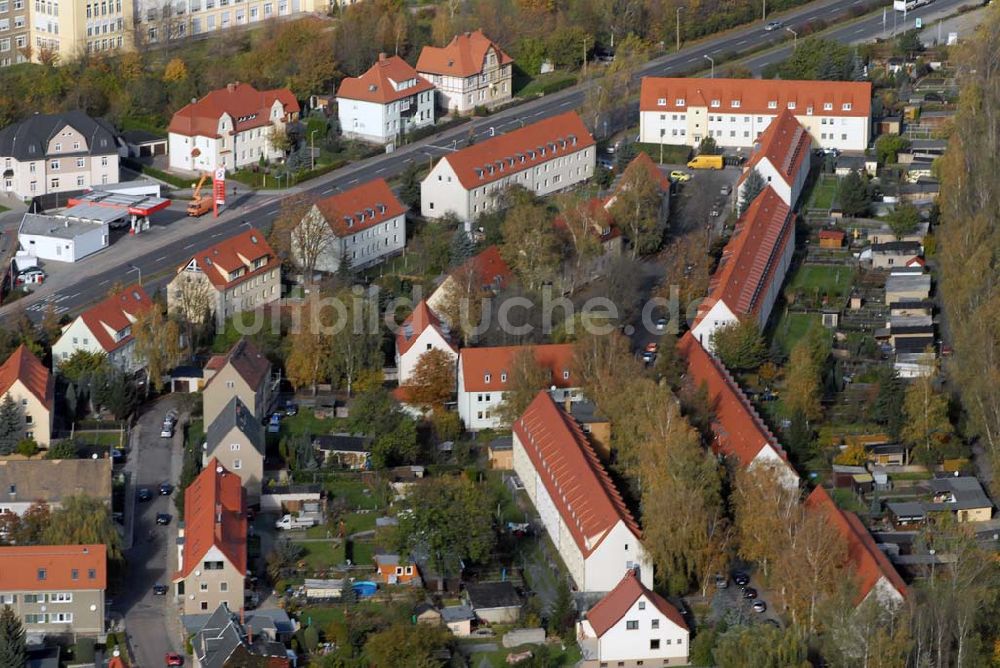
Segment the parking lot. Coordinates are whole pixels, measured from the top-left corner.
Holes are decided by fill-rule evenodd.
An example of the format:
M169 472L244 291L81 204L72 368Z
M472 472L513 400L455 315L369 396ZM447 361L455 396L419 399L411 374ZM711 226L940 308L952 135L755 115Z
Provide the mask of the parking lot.
M751 580L746 587L738 586L732 577L726 579L727 586L723 589L716 586L710 602L711 606L710 616L714 624L724 620L730 625L751 625L759 623L767 623L780 625L780 621L772 605L772 600L768 592L760 587L761 582L755 581L751 575ZM757 601L763 602L766 607L764 611L755 610L753 604ZM752 589L757 593L755 598L745 598L745 589Z
M690 180L678 184L676 191L678 199L672 209L670 228L672 234L682 235L695 230L702 229L716 237L722 231L722 226L736 205L735 186L740 173L739 169L732 167L721 170L692 170L683 165L668 165L663 169L683 171L691 175ZM729 195L724 197L721 193L723 187L729 187ZM714 210L718 215L712 215Z

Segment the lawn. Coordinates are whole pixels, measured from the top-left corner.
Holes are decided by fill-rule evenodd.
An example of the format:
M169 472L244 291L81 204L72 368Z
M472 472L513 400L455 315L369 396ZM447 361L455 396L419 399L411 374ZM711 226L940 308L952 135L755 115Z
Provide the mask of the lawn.
M75 441L83 444L110 447L121 447L122 443L122 433L117 431L107 431L97 432L77 431L74 437Z
M285 417L281 422L280 436L307 436L333 433L337 432L339 427L343 428L343 420L318 418L310 408L301 408L297 414L293 416Z
M786 310L782 315L774 329L773 336L778 343L785 355L789 355L791 350L800 339L814 326L820 326L820 314L790 312Z
M808 202L807 208L826 209L832 209L836 195L839 181L837 177L829 175L824 175L819 178L814 186Z
M329 502L335 497L345 498L350 508L376 510L379 506L377 496L374 491L369 489L359 478L352 479L340 476L329 479L324 483L324 487L330 497Z
M374 530L376 525L377 512L367 512L365 513L348 513L343 518L345 526L345 535L349 536L355 533L365 531ZM309 528L305 531L308 538L325 538L329 529L326 525L322 525Z
M577 76L572 73L561 71L557 71L535 76L518 90L515 91L515 95L521 97L531 97L536 95L552 93L577 83Z
M329 542L313 542L297 543L305 549L303 555L300 559L300 563L304 563L305 567L310 571L321 571L343 563L343 550L342 546L331 541Z
M2 205L0 205L0 213L7 211L9 211L9 208Z

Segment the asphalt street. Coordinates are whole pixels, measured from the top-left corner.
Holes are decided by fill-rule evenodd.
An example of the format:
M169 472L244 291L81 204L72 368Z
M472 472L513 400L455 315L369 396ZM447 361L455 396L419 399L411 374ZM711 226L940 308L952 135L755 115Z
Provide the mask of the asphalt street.
M267 227L278 214L281 196L273 194L243 195L231 210L218 218L187 219L179 205L154 220L153 230L135 237L121 238L109 248L69 268L57 267L53 279L30 295L9 306L0 307L0 322L23 309L34 319L39 320L50 302L59 314L74 313L103 297L112 283L134 280L140 272L149 292L167 283L169 273L196 251L238 231L244 224ZM479 140L582 106L590 83L586 83L512 107L397 149L394 153L377 156L344 167L309 182L300 192L319 198L378 177L389 178L404 171L413 162L429 161L447 154L464 144L470 134ZM650 61L639 70L636 76L689 74L707 66L711 57L730 56L771 43L778 47L748 58L745 62L756 72L766 64L786 59L793 46L786 31L764 32L759 22L696 43ZM835 0L814 3L802 8L767 18L779 18L794 31L814 20L826 20L853 7L861 7L864 0ZM867 41L884 35L882 14L858 21L850 21L824 36L847 42ZM919 17L926 20L962 5L970 0L938 0L907 15L909 25ZM888 10L890 28L893 11Z

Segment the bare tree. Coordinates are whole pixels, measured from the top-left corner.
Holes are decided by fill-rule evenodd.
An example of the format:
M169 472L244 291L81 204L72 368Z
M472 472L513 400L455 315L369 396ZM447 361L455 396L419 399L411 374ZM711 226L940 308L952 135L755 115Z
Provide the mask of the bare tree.
M335 240L327 221L314 205L301 219L299 223L290 230L290 245L293 258L304 274L304 280L307 284L313 282L317 265L324 254L331 250Z

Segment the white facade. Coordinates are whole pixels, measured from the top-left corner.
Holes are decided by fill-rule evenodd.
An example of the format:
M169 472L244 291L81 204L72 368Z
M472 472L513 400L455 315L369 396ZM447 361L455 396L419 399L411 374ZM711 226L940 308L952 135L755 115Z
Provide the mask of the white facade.
M715 331L724 327L738 323L739 319L722 300L715 302L710 308L692 328L692 333L696 340L709 352L714 352L713 337Z
M793 176L792 181L788 182L780 172L767 157L762 157L753 167L761 176L766 184L770 186L781 199L790 207L794 207L802 192L809 173L810 162L807 156L802 162L801 168ZM746 182L745 177L740 183L737 189L737 201L742 201Z
M91 353L107 353L82 318L78 316L64 329L62 334L52 347L53 365L58 368L59 363L68 359L77 351L83 351ZM135 355L135 340L131 340L107 354L108 361L118 368L127 373L132 373L140 369L144 366ZM117 337L118 333L108 331L108 335Z
M502 390L478 391L466 391L463 375L461 358L459 358L457 377L458 378L457 407L459 415L466 429L470 431L479 431L487 429L498 429L503 428L504 424L499 415L499 409L503 403L505 394ZM562 403L567 400L574 401L579 401L583 399L583 395L579 388L552 388L549 393L555 401Z
M0 156L2 179L0 183L3 191L24 200L49 193L78 191L98 185L119 182L119 158L114 138L109 134L99 132L95 140L106 145L89 148L87 138L72 126L67 125L47 142L44 155L39 155L37 159L23 160L10 156ZM105 155L90 155L88 151L106 151Z
M506 176L472 188L465 188L447 156L441 158L421 184L421 211L426 218L439 218L451 213L467 224L497 207L497 199L510 185L519 185L540 196L546 196L572 187L593 177L596 161L596 149L591 145L576 151L559 154L543 163L521 167L520 161L509 167Z
M73 263L108 246L109 240L109 228L107 224L89 223L54 219L53 225L46 229L26 220L22 222L18 237L20 247L30 255L42 260ZM42 218L33 214L26 214L25 218L31 217Z
M395 360L398 374L398 382L401 386L407 384L411 378L415 368L422 355L431 350L441 350L450 356L452 360L457 362L458 354L435 326L427 326L418 334L416 339L405 352L401 354L397 343Z
M337 97L338 115L342 134L346 137L374 143L385 144L402 140L406 134L416 129L434 124L434 90L426 90L400 100L385 103Z
M301 224L312 226L325 225L325 240L322 244L322 251L317 258L315 270L333 274L338 271L342 262L346 261L350 269L359 269L376 264L401 252L405 246L406 233L405 214L401 214L390 219L348 235L339 236L328 226L315 206L306 215L312 219ZM293 233L292 238L292 254L298 258L301 254Z
M586 647L588 640L596 644L595 658L586 657L600 665L614 665L639 666L643 665L658 666L672 666L687 665L689 653L689 629L680 626L659 610L649 596L640 595L619 620L601 635L597 634L589 621L585 619L578 623L577 628L581 644ZM588 661L584 665L593 665Z
M513 439L513 456L514 468L543 523L550 538L563 560L579 591L586 592L608 592L617 585L626 570L638 567L642 584L651 587L653 579L653 565L639 539L622 520L618 521L589 554L585 555L578 545L543 482L533 466L530 458L515 431Z
M234 170L259 163L262 157L270 162L285 156L272 145L271 139L275 131L284 132L286 127L284 120L284 105L276 98L269 109L268 123L236 131L238 123L230 114L224 113L219 117L216 135L188 135L172 132L168 134L169 162L170 168L188 171L211 172L218 167Z

